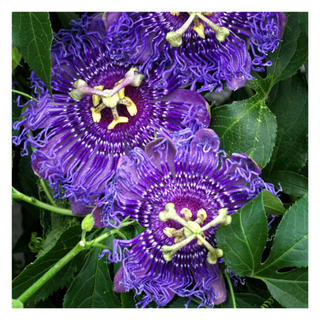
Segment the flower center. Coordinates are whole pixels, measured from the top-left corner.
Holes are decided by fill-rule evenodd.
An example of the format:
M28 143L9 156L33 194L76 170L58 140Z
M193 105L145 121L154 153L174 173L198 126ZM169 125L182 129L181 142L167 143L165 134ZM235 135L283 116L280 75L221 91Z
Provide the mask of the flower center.
M166 261L171 261L175 253L196 238L198 245L204 245L208 250L207 261L211 264L215 264L218 258L223 257L223 250L214 248L205 238L204 231L219 224L227 226L226 225L230 224L232 219L231 216L227 215L227 209L220 209L218 217L214 218L211 222L202 227L201 226L207 217L206 211L203 209L197 210L197 218L195 221L191 221L192 213L189 209L183 208L180 213L184 214L184 218L178 215L175 209L175 205L172 203L167 203L165 206L165 210L159 213L159 219L164 222L171 220L178 222L183 227L177 231L175 228L166 228L162 231L169 237L174 237L175 244L171 246L162 245L163 256Z
M199 20L199 18L209 26L213 30L218 41L221 42L225 41L225 38L231 33L227 28L218 26L206 17L212 15L212 12L189 12L189 17L185 23L176 31L169 32L166 37L166 40L174 47L179 47L182 43L182 36L191 24L193 21L194 25L193 30L198 33L199 36L204 39L205 37L204 28L203 24ZM171 12L172 15L179 15L179 12Z
M130 115L134 117L137 113L137 108L134 102L129 97L125 96L125 87L128 85L139 87L144 76L136 72L139 69L132 68L126 73L124 78L117 82L111 90L107 89L103 90L105 86L101 85L90 88L85 81L81 79L77 80L74 84L75 89L70 92L70 96L75 100L79 100L91 93L94 107L91 108L92 117L94 122L100 122L101 118L101 111L106 108L110 108L113 116L113 121L108 125L108 129L112 129L119 123L125 123L129 121L128 117L123 117L118 115L117 106L120 104L125 105Z

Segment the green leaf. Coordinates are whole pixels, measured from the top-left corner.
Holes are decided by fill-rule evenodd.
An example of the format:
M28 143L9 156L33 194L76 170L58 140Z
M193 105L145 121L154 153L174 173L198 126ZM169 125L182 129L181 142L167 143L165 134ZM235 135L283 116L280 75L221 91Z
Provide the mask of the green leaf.
M307 280L306 269L298 269L287 272L279 272L280 268L303 267L308 266L308 195L306 195L289 208L283 217L277 229L269 257L261 264L262 255L267 238L267 223L263 206L262 196L261 194L248 203L238 212L233 215L232 223L228 226L219 226L217 232L217 246L223 250L224 254L224 261L227 267L234 273L239 276L246 276L256 278L264 281L267 285L274 298L285 307L307 307Z
M300 268L288 272L282 273L276 273L271 277L261 279L267 284L269 290L272 295L279 303L288 308L308 308L308 268Z
M298 13L299 17L299 24L301 28L302 32L304 32L308 37L308 12L300 12Z
M42 276L57 262L69 252L79 241L81 237L81 229L79 226L75 226L68 229L62 234L53 248L45 255L37 259L31 264L27 265L23 271L12 281L12 296L15 300L17 298ZM76 271L78 262L82 255L81 252L60 270L46 283L28 299L26 303L30 303L45 299L54 292L65 286L67 282L71 279Z
M265 103L264 98L257 94L247 100L233 102L232 104L219 107L213 109L211 121L212 125L210 126L219 136L221 144L221 149L225 150L229 156L233 153L244 153L253 158L260 168L264 168L270 159L275 142L277 125L276 118L268 108Z
M262 304L263 304L265 300L259 296L255 294L249 293L236 293L235 295L237 307L244 308L260 308Z
M308 179L304 176L294 172L286 171L276 171L264 179L266 181L274 184L277 189L279 189L278 183L279 185L280 183L282 190L282 192L293 196L303 197L308 191Z
M262 193L264 208L267 214L272 215L282 215L284 214L286 210L281 203L277 197L270 192L266 190L265 189Z
M57 14L60 20L63 27L63 28L68 29L69 29L73 26L68 23L72 20L76 20L79 19L79 15L73 12L57 12Z
M305 62L308 54L308 41L304 33L302 33L298 24L298 14L293 13L289 15L289 19L285 29L282 41L278 49L268 55L268 59L272 61L272 66L267 68L267 77L263 80L258 73L252 73L255 79L247 82L247 86L255 90L256 94L247 100L236 101L229 105L213 108L210 127L220 136L221 148L226 151L229 156L234 152L247 154L254 159L260 168L264 168L269 161L275 144L277 125L276 117L268 108L266 104L266 100L273 86L280 81L288 78L295 74Z
M134 292L133 290L129 290L131 291L121 293L121 302L122 308L136 308L134 298Z
M63 306L65 308L121 308L120 302L113 290L113 283L110 276L109 269L106 256L100 259L98 258L102 251L100 248L93 248L90 252L84 265L78 275L74 279L69 288L65 296ZM107 245L108 241L103 241L102 244Z
M12 34L13 42L31 69L35 71L36 75L42 79L52 95L51 84L51 60L50 53L53 36L51 25L48 12L12 12Z
M308 155L308 145L307 141L308 127L308 88L305 80L299 71L298 74L285 81L280 82L276 94L275 98L270 106L271 111L273 111L277 118L278 129L277 133L277 137L274 150L270 162L264 170L264 174L269 175L274 171L289 171L298 172L303 168L306 163Z
M76 218L71 217L62 215L55 213L51 212L46 214L50 219L50 226L44 230L42 246L41 250L38 252L37 257L38 258L44 255L52 249L59 239L62 234L71 226L77 225L78 230L81 230L80 222L76 220Z
M37 184L40 178L36 175L31 166L31 158L30 154L32 153L30 147L28 147L28 156L25 156L21 157L19 164L19 172L18 174L20 181L23 193L31 197L38 198L38 189Z
M19 52L17 48L16 47L12 47L12 71L14 71L17 66L21 64L20 63L22 56Z
M263 275L268 276L272 272L276 271L281 268L292 267L303 267L308 266L308 195L306 195L289 208L281 221L277 229L269 257L267 259L256 272L255 275Z
M227 226L219 226L216 234L217 244L218 248L222 249L224 253L223 258L226 265L232 272L241 277L244 276L252 276L260 266L261 257L265 247L268 234L268 225L265 211L263 205L263 197L262 193L244 206L236 213L232 215L232 223Z
M276 84L275 83L288 78L294 75L305 62L307 58L308 54L308 40L304 33L301 30L298 23L298 13L290 13L288 20L281 43L278 49L268 55L268 59L269 59L273 62L272 66L267 68L268 74L267 80L271 80L272 85Z

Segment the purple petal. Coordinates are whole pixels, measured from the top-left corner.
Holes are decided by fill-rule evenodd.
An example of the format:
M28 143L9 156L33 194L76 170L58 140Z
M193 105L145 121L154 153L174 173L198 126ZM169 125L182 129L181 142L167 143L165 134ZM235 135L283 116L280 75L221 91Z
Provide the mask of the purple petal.
M92 215L94 219L94 226L96 227L103 228L105 227L103 223L101 218L103 206L99 207L97 206L93 209L92 214Z
M201 105L201 109L197 112L197 117L204 125L208 126L210 122L210 118L208 115L208 111L209 105L203 97L198 93L185 89L176 89L171 92L165 96L156 100L165 101L171 101L180 102L178 101L187 102L193 104L194 109L195 108Z
M282 12L278 12L279 23L279 27L278 36L280 38L282 38L286 23L287 23L288 19L284 13Z
M81 203L82 202L76 201L74 197L70 197L72 198L69 198L69 202L71 207L71 210L73 214L84 214L82 215L89 214L92 210L92 208L86 206Z
M163 171L162 168L165 164L168 164L170 170L174 178L175 174L175 170L174 159L177 151L172 142L167 139L161 138L160 138L148 143L145 148L145 152L154 164L159 170ZM164 142L161 144L162 140Z
M113 291L120 293L126 292L128 289L121 284L122 279L123 281L124 273L122 264L120 268L117 272L114 279L114 284Z

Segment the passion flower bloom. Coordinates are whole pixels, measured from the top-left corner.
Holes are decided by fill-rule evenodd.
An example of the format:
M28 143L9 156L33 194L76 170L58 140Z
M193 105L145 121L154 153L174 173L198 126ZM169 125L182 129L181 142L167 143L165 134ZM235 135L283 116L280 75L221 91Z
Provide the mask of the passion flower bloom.
M23 143L22 155L27 154L27 144L36 149L31 156L33 169L40 177L49 181L57 196L70 198L71 205L74 213L87 213L93 210L82 205L94 205L96 200L108 191L108 183L115 173L119 157L134 147L143 147L154 138L156 134L162 131L168 132L181 130L189 120L194 117L208 126L209 120L206 101L200 95L185 89L178 89L175 76L167 74L167 84L166 89L159 84L160 75L155 67L151 76L147 79L137 72L138 66L125 59L111 60L103 38L105 25L101 20L85 16L83 20L77 21L71 31L62 30L56 35L52 48L52 62L51 85L54 93L53 100L43 82L32 73L31 82L37 102L31 100L20 107L29 106L22 115L24 119L14 124L15 129L23 128L20 136L14 137L13 142L17 145ZM33 137L30 132L37 130L37 134ZM64 194L60 193L60 186L63 186ZM82 204L77 205L79 199Z
M173 140L166 138L159 138L147 144L144 151L140 148L136 148L127 155L121 157L118 164L113 211L117 215L134 219L147 230L132 240L114 240L113 253L105 249L101 255L107 254L110 262L123 262L114 280L114 291L123 292L133 288L137 294L145 293L140 303L144 307L153 300L160 306L164 306L176 295L183 297L194 297L201 300L201 305L214 306L226 300L226 292L224 280L220 276L219 265L222 261L223 253L216 245L215 236L217 225L228 225L231 221L231 215L263 190L268 190L276 195L273 185L264 182L259 176L261 171L255 162L245 154L232 154L229 158L220 147L219 139L213 130L204 128L193 133L185 130ZM103 219L103 215L95 215L96 225L100 225L98 218Z
M264 60L268 53L273 51L277 48L283 33L287 18L282 12L151 12L140 12L128 13L124 12L118 20L109 28L110 38L110 49L113 54L118 56L126 52L134 62L138 62L144 65L139 71L147 73L154 65L160 65L163 69L170 68L181 71L185 74L185 82L192 81L191 90L195 90L197 82L200 87L197 92L211 90L221 91L225 82L230 90L235 90L245 85L246 81L252 79L251 70L262 72L266 67L271 65L271 61Z

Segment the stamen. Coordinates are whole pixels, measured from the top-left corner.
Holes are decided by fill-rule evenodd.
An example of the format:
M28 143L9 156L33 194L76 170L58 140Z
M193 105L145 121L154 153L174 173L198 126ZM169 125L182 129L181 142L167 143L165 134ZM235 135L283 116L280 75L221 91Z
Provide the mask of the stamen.
M203 227L202 226L201 231L204 231L210 228L219 224L224 225L224 226L229 225L232 221L232 217L228 215L227 214L227 209L223 208L218 211L219 215L219 216L214 219L209 223Z
M202 12L204 13L196 12L189 12L190 15L186 22L176 31L172 31L167 33L166 40L174 47L181 46L182 42L182 36L187 29L188 29L192 22L194 22L194 27L192 28L201 38L205 38L204 28L203 23L199 22L199 18L209 25L210 28L215 31L215 35L217 40L221 42L225 41L225 38L231 33L227 28L218 26L206 17L207 16L212 15L212 12ZM176 12L171 12L172 15L176 15Z
M98 123L99 121L100 123L101 117L101 112L96 110L94 107L90 107L92 108L90 109L92 114L93 121Z
M130 120L126 117L120 116L116 121L115 119L108 125L108 129L114 129L115 126L120 123L126 123Z
M203 224L205 219L207 218L207 214L205 210L204 209L200 209L197 213L197 218L196 222L200 224L200 223Z
M134 102L128 97L124 97L123 100L119 100L123 102L120 102L124 104L127 106L127 110L131 116L133 116L137 114L137 108Z
M191 13L187 21L176 31L169 32L166 36L166 40L172 45L170 46L176 47L181 46L182 42L182 36L191 24L196 16L196 14L195 13Z
M225 41L225 39L230 33L230 32L227 28L223 27L219 27L210 20L200 13L197 13L197 16L202 20L208 24L211 28L211 29L215 31L215 35L218 41L221 42Z
M183 208L180 212L180 213L185 215L185 219L186 221L190 221L192 217L192 212L187 208Z
M179 16L180 12L170 12L170 14L176 16L174 15Z
M182 248L196 238L196 235L194 234L184 240L171 246L165 246L167 245L162 246L163 254L164 259L167 261L171 261L174 255L178 250Z
M89 94L94 95L96 95L104 97L108 97L108 94L100 90L89 87L85 81L81 79L79 79L74 83L74 87L75 89L70 92L70 96L74 99L76 100L80 100Z
M110 96L112 96L119 91L124 88L128 85L134 86L135 87L139 87L143 79L143 75L135 72L139 70L136 68L132 68L125 74L125 78L121 81L121 79L109 93Z
M169 220L173 220L178 222L183 226L195 233L195 230L182 218L176 213L175 206L173 203L167 203L165 206L165 210L160 212L159 215L159 219L164 222L168 221Z
M173 220L178 222L184 227L178 230L167 227L162 231L170 238L175 237L174 242L176 243L171 246L162 246L164 260L171 261L175 253L189 243L194 239L197 239L197 245L203 245L209 250L207 258L208 263L213 264L217 263L217 259L223 256L223 251L218 248L214 248L206 239L204 231L218 224L227 225L231 223L231 216L227 216L227 209L219 209L219 215L208 224L201 228L200 226L207 217L207 212L203 209L198 210L197 214L197 218L195 221L191 221L192 213L188 208L184 208L179 212L185 215L185 220L176 213L175 206L173 203L167 203L164 211L159 212L159 219L164 222L171 220Z

